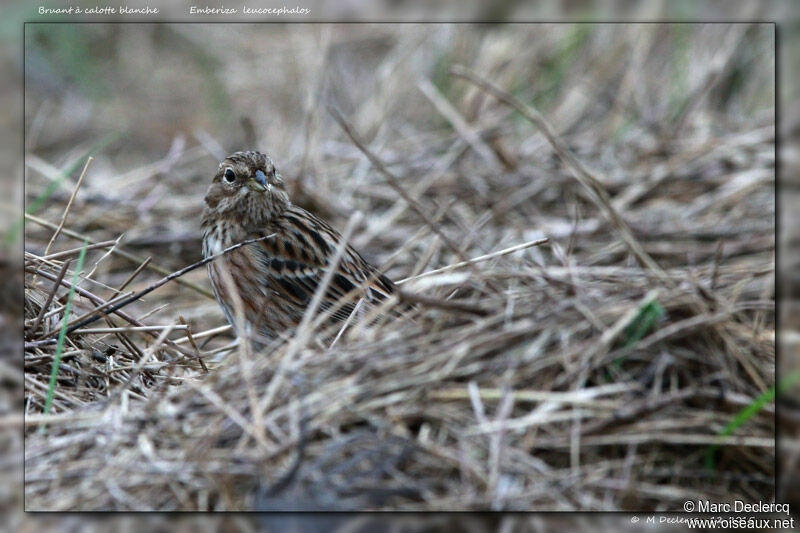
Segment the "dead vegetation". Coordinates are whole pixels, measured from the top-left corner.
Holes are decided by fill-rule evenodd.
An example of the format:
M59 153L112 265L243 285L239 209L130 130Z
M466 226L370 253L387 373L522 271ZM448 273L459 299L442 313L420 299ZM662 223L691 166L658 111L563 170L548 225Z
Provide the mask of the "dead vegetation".
M121 31L94 24L87 39L110 45L85 61L89 70L119 69L120 85L144 66L114 54L115 45L173 46L158 59L152 78L127 93L94 94L73 79L66 94L53 94L46 80L72 74L56 58L46 35L28 34L27 155L27 205L42 204L26 217L25 385L26 395L25 500L27 510L386 509L419 510L677 510L685 499L767 501L774 492L774 410L771 401L731 431L728 424L775 384L774 285L775 208L774 29L768 25L616 26L564 25L290 26L246 27L236 37L218 27L130 25ZM364 213L353 243L410 293L421 295L408 319L350 324L332 347L312 326L273 349L254 354L235 345L200 268L65 336L50 412L43 413L70 287L76 286L67 323L74 325L200 258L199 211L215 162L230 149L260 148L272 153L298 202L344 228L354 209ZM186 96L182 80L193 75L204 81L198 94ZM76 285L75 272L84 238L89 244ZM109 137L111 122L126 128L124 137ZM268 42L274 47L268 60L260 52ZM84 42L85 33L59 37ZM162 96L149 110L143 102Z

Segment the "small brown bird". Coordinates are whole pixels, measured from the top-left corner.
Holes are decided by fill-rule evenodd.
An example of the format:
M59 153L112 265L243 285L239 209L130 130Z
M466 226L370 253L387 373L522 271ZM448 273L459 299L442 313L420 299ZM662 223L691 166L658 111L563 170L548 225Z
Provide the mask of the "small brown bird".
M220 269L227 268L243 303L246 327L252 334L274 338L298 325L342 239L341 235L328 224L304 209L292 204L286 191L284 182L270 158L260 152L246 151L233 153L220 164L206 195L202 224L204 257L208 257L242 241L276 234L271 237L236 249L209 263L207 267L214 293L230 324L237 328L233 303ZM381 302L395 290L394 283L363 259L356 250L348 245L324 294L320 307L323 311L338 303L345 302L332 315L333 320L345 320L352 313L360 298L369 306Z

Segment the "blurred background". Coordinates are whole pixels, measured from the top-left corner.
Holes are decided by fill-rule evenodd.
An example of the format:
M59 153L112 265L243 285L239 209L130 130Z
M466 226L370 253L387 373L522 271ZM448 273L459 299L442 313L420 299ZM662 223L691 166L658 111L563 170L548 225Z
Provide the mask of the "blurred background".
M162 267L171 271L199 258L199 214L210 174L224 155L236 149L258 148L269 152L288 181L294 199L342 227L353 208L369 213L390 206L392 198L381 199L379 175L356 163L361 157L326 111L330 105L341 111L391 168L402 169L411 184L415 167L422 174L431 170L430 149L453 132L431 93L455 102L470 123L490 107L484 94L446 74L452 65L466 65L540 110L572 146L614 183L637 171L637 156L655 153L663 136L699 138L699 132L770 129L777 89L795 95L788 74L778 78L784 85L774 86L772 27L565 24L525 25L491 24L474 25L158 24L115 25L31 24L25 32L25 103L26 203L41 220L57 221L88 155L95 157L70 217L70 227L96 240L122 235L125 248L140 256L154 256ZM541 147L519 120L489 128L488 141L505 173L535 160ZM202 329L221 323L216 303L184 286L171 284L158 291L157 301ZM530 221L532 231L484 234L486 251L541 235L568 235L549 207L564 201L542 191L542 216ZM407 236L401 228L384 227L381 232L360 231L355 243L373 261L381 265ZM796 469L796 404L789 393L785 411L787 470ZM121 261L98 264L98 274L112 284L124 280L132 264ZM42 251L53 229L26 223L26 248ZM788 329L784 333L782 371L793 369L799 338ZM507 521L491 518L486 526L518 530L545 526L526 519ZM775 212L749 218L768 243ZM527 17L511 2L496 12L475 11L481 17ZM402 278L419 258L393 262L391 275ZM798 131L789 113L779 126L788 134ZM763 157L732 150L733 167L748 166L736 157ZM187 275L187 282L204 285L203 270ZM787 298L780 317L791 322L793 305ZM791 497L796 483L790 477L780 500ZM778 258L791 268L798 260L788 252ZM768 193L758 186L753 193L768 195L754 206L769 205ZM779 238L791 246L795 238L789 230ZM786 201L794 192L791 181L782 189ZM795 41L787 34L781 45L791 51ZM481 194L481 183L475 182L469 194ZM785 143L789 164L798 161ZM8 365L8 383L19 384ZM782 279L790 288L795 280L789 274ZM743 215L731 205L731 220ZM794 227L790 219L781 221L785 230ZM761 11L743 12L756 19ZM704 112L709 120L694 122Z
M437 188L437 204L491 195L526 194L514 203L539 201L539 212L498 214L509 207L488 196L484 205L495 213L495 226L480 222L482 233L474 237L478 255L540 237L568 236L571 201L546 182L550 155L518 116L508 122L485 94L448 74L453 65L463 65L483 75L542 112L562 136L571 136L575 151L592 152L592 163L612 189L653 171L655 163L641 161L657 153L661 140L686 136L685 149L702 148L709 135L747 123L769 142L774 108L773 36L770 26L546 24L305 25L28 24L26 34L26 199L31 216L25 229L28 250L43 252L54 229L34 220L58 221L88 155L95 156L71 211L68 228L96 242L121 236L124 248L140 257L153 256L157 265L171 272L200 259L200 215L209 179L224 156L239 149L258 149L270 154L287 180L292 200L342 228L353 209L367 213L367 228L354 236L354 245L374 263L382 266L415 230L382 217L394 202L382 176L370 170L328 112L338 108L411 190L451 156L459 184ZM173 316L181 315L202 331L220 322L216 302L171 283L155 294ZM487 182L471 160L451 150L452 129L445 106L486 131L483 158L497 175ZM130 273L133 262L104 260L96 272L108 285L119 285ZM767 240L775 224L769 187L753 223ZM387 273L396 280L408 276L425 250L418 248L408 257L395 258ZM722 225L753 215L734 208L712 223ZM200 268L182 279L203 286L207 274ZM686 180L674 185L674 200L691 193ZM773 174L767 169L752 178L751 188ZM650 217L669 216L656 205L650 207ZM675 221L664 219L668 232Z

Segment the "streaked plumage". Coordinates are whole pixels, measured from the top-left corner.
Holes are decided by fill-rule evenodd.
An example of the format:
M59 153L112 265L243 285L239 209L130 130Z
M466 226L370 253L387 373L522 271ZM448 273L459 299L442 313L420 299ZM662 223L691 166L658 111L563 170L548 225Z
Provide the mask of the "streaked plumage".
M234 308L220 271L224 266L228 269L243 303L247 326L254 333L273 338L298 325L341 240L341 235L329 225L309 212L291 203L281 177L268 157L258 152L235 152L221 163L206 196L203 217L203 256L207 257L239 242L272 234L276 236L237 249L208 264L208 270L214 293L229 322L236 328ZM371 280L332 315L334 320L345 320L350 314L360 298L369 306L378 303L394 292L394 284L363 259L349 244L322 299L321 310L328 309L365 281Z

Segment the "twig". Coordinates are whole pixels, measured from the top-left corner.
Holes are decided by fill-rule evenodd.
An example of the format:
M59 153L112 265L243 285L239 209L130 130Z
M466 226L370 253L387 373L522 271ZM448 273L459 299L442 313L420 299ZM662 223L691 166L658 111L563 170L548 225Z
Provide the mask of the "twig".
M111 250L113 254L117 255L137 264L143 263L144 259L140 257L115 246ZM198 292L206 296L211 299L215 298L212 292L190 281L178 278L177 282ZM25 219L40 225L51 229L55 229L57 225L29 213L25 213ZM64 228L61 233L80 240L85 240L90 243L94 242L86 235ZM169 274L169 270L154 264L148 264L147 268L163 275Z
M508 248L487 254L471 259L426 272L413 277L403 279L394 283L398 284L402 284L412 280L415 280L441 273L491 259L496 257L500 257L506 255L531 247L549 243L549 238L542 238L512 246Z
M126 293L121 294L114 298L100 305L99 305L73 320L68 325L68 327L79 322L92 315L98 313L103 312L103 310L131 295L131 291ZM53 335L55 331L48 331L36 337L39 339L45 339Z
M208 369L205 363L200 355L200 352L192 334L191 329L189 325L182 315L179 315L179 321L186 329L186 334L191 346L195 351L197 355L197 359L205 373L208 373Z
M76 334L104 334L122 332L133 332L156 331L161 331L166 328L170 328L172 330L186 330L188 326L182 325L173 325L175 324L167 326L129 326L113 328L89 328L76 330L71 333Z
M413 304L421 304L425 306L460 312L482 316L487 316L492 312L482 307L464 302L460 302L434 298L415 293L411 293L407 291L398 290L397 293L400 301Z
M83 248L79 247L39 257L31 254L36 260L47 261L51 261L55 259L59 259L63 257L78 254ZM117 239L95 243L87 246L85 250L89 251L110 246L112 246L117 243ZM31 252L25 252L29 254Z
M193 339L195 340L216 335L232 329L232 325L227 324L226 325L204 331L193 335ZM177 339L178 340L173 341L177 344L182 344L187 342L191 342L188 336Z
M30 331L35 333L46 311L49 307L65 275L71 260L67 260L63 264L48 296L45 303L41 308L31 327Z
M76 286L75 291L82 296L87 298L96 304L103 305L107 303L106 301L90 292L87 290ZM109 310L108 313L113 313L118 315L119 317L135 326L143 326L144 324L120 310L116 309L117 310ZM38 275L55 282L56 276L45 271L40 271ZM62 280L61 285L69 289L73 286L69 281ZM55 342L52 338L36 343L38 345L50 344L47 340Z
M93 157L89 156L69 199L59 224L55 230L45 250L44 255L45 257L49 252L51 247L63 229L64 226L72 205L84 178L93 159Z
M355 316L357 316L360 311L362 305L365 299L360 298L347 318L341 326L337 334L329 346L327 351L329 351L335 346L339 339L343 334Z
M117 290L121 291L135 279L144 268L149 264L152 258L149 255L142 263L120 286Z
M146 288L116 304L105 311L105 314L113 313L169 282L224 255L241 247L247 245L274 237L274 233L269 235L247 240L231 246L218 253L203 259L184 268L174 272L152 284ZM67 333L70 333L99 319L101 316L94 316L85 319L79 323L68 328Z

